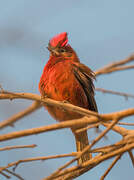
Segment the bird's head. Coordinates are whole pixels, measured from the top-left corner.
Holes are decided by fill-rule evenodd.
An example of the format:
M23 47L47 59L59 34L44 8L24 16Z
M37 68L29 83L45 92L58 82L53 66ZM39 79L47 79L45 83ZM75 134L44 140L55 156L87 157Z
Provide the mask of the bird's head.
M68 37L66 32L63 32L55 36L51 39L50 40L48 46L49 47L47 47L50 52L52 56L61 57L71 57L74 51L73 50L69 44L68 43Z

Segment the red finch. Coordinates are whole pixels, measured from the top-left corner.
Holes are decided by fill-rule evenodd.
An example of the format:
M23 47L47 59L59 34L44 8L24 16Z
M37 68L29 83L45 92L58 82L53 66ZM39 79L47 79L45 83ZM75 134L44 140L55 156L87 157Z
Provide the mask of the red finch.
M74 105L91 110L97 112L97 106L94 97L94 89L93 80L95 79L95 75L92 70L88 67L81 63L76 53L68 43L67 33L64 32L57 35L50 40L48 45L48 49L50 52L50 57L47 63L44 68L43 73L40 79L39 85L39 89L42 96L46 96L55 100L60 101L66 101ZM53 118L59 121L63 121L81 118L83 116L77 113L70 111L60 109L60 108L48 105L45 105L45 107ZM84 127L79 127L75 126L77 127L71 129L75 137L76 143L77 151L81 151L89 144L87 132L86 130L82 131L78 133L74 132L79 129ZM85 162L91 158L91 154L87 151L78 161L78 164Z

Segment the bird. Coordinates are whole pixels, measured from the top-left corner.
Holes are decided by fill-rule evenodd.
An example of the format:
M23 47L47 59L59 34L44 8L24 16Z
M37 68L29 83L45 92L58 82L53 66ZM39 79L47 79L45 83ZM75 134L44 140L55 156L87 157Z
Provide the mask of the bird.
M94 95L95 95L94 90L95 88L93 82L95 79L95 73L88 67L82 63L80 61L75 51L68 42L68 36L67 32L63 32L56 35L52 38L49 41L47 49L49 50L50 56L48 61L45 66L39 82L39 90L42 97L47 97L59 101L65 101L77 106L93 111L98 112L98 111ZM54 119L60 122L77 119L84 117L81 114L67 110L62 109L51 105L44 105L45 108ZM78 133L77 130L86 127L84 126L77 126L71 128L73 134L75 138L77 152L81 152L89 143L87 131L86 129ZM91 159L92 154L88 151L77 160L79 165Z

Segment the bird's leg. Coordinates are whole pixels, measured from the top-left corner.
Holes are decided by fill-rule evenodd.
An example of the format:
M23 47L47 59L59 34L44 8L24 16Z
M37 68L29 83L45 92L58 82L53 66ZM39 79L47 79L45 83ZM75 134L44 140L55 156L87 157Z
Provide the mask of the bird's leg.
M79 129L73 129L71 128L72 131L74 135L75 139L77 152L82 151L85 147L89 145L87 130L79 132L77 132L75 131ZM90 160L92 157L91 152L90 154L88 150L87 152L84 152L86 153L82 155L78 160L78 165L79 165L86 161Z

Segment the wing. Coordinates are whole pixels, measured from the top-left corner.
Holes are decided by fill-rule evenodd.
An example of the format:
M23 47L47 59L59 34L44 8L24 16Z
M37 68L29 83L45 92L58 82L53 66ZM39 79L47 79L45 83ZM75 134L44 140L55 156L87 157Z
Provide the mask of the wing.
M94 87L93 80L95 79L95 75L92 70L83 64L74 62L73 65L73 71L76 78L78 82L79 82L83 89L87 97L89 105L89 110L90 110L98 112L98 111L96 103L94 96Z

